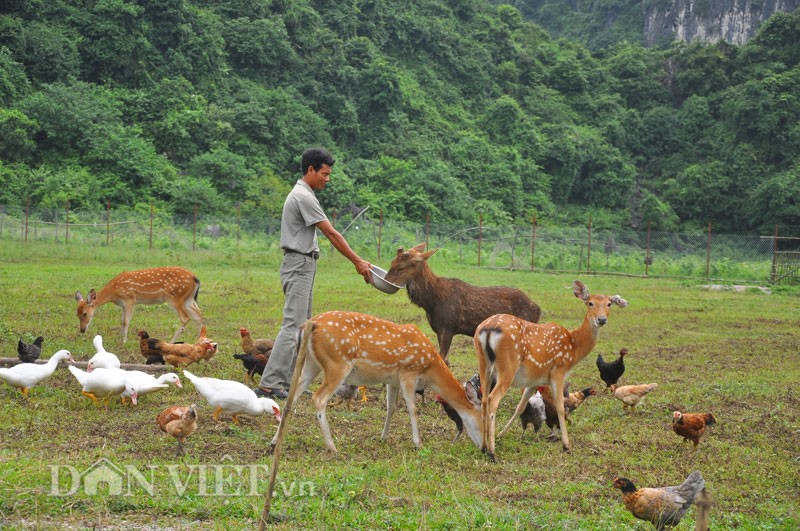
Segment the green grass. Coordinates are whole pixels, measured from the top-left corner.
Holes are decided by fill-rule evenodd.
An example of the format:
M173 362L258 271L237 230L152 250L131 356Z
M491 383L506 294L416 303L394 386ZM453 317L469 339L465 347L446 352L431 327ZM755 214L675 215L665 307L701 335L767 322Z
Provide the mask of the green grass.
M542 433L521 435L519 426L497 441L498 462L492 465L466 437L451 445L455 428L432 399L418 405L423 449L414 451L406 412L396 412L388 441L380 441L384 412L383 389L369 388L369 403L330 411L329 420L340 455L328 455L307 396L301 397L284 441L278 488L272 506L278 529L316 528L531 529L650 529L626 512L610 482L619 474L642 486L677 484L694 468L701 471L714 498L710 521L714 529L796 529L800 523L800 398L796 389L800 376L800 317L797 288L780 288L773 294L705 291L701 282L598 276L580 277L593 292L622 295L631 303L627 309L615 308L595 350L572 372L573 387L602 386L593 362L597 352L614 359L619 348L629 348L625 383L659 382L659 386L632 415L623 413L620 403L601 393L576 410L569 432L574 452L565 454ZM46 384L35 388L26 402L16 390L0 382L0 525L15 528L61 529L65 527L127 529L157 525L177 529L253 529L262 508L271 456L266 452L277 425L265 418L247 419L237 428L212 421L210 408L184 377L185 387L147 395L135 409L114 402L108 412L94 408L67 371L60 368ZM119 309L112 305L100 308L87 334L79 334L73 292L99 288L121 270L172 264L191 268L201 280L200 302L210 334L222 347L209 366L192 367L197 374L241 380L244 372L232 355L238 351L240 325L250 328L257 337L274 337L279 326L283 301L278 278L279 253L138 251L116 248L0 242L0 353L14 358L17 339L45 336L45 356L67 347L76 359L89 359L93 334L102 333L107 348L127 362L141 362L135 330L146 329L153 337L170 338L178 321L169 307L136 307L128 343L119 340ZM435 342L422 310L410 303L403 292L388 297L364 284L347 261L324 251L317 278L314 311L353 310L419 326ZM543 307L543 319L575 328L582 320L582 304L572 296L570 275L484 270L455 265L443 253L429 260L434 273L484 285L501 284L520 287ZM67 470L85 471L102 457L119 467L145 472L155 489L152 494L136 482L122 496L110 495L107 485L91 495L82 486L64 497L52 495L52 470L63 472L56 484L60 493L72 486ZM200 429L188 440L186 457L174 458L175 443L159 432L154 418L166 405L194 403L200 404ZM713 412L717 418L693 456L669 428L674 408ZM451 350L452 370L462 381L472 375L477 366L469 337L457 337ZM520 392L513 389L501 404L498 425L510 416ZM222 478L199 478L199 470L220 471ZM678 529L693 529L694 508ZM251 489L249 472L259 465ZM194 339L192 324L183 339ZM185 488L176 491L174 475Z

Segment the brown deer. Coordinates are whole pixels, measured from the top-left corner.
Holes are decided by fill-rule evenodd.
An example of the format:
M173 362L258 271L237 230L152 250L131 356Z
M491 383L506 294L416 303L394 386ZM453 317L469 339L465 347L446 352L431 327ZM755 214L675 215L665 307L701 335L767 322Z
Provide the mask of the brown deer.
M386 281L405 286L410 300L425 310L429 324L437 336L440 356L446 360L453 336L458 334L474 336L478 324L491 315L503 313L510 314L531 322L538 322L541 314L541 308L519 289L499 286L485 287L471 285L458 279L437 277L427 265L428 258L435 253L436 249L425 252L426 243L422 243L406 251L400 247L385 277Z
M74 294L77 302L77 316L80 322L80 332L85 333L97 309L106 303L113 302L121 308L122 316L122 332L123 342L127 341L127 334L135 304L160 304L166 302L177 312L181 324L172 339L173 344L183 331L191 318L202 329L202 314L197 302L200 285L198 278L189 270L179 267L160 267L147 269L121 272L97 292L92 288L85 299L79 290Z
M482 448L493 462L495 458L495 416L500 402L511 386L525 388L523 396L507 426L519 417L537 386L550 385L557 413L564 451L570 452L570 445L565 423L563 388L565 380L575 365L585 358L595 346L600 328L607 323L610 307L615 304L625 308L629 303L619 296L590 295L587 287L577 279L573 284L573 294L585 303L587 312L580 327L570 330L554 323L536 324L505 314L491 316L479 325L474 340L481 378L483 434ZM486 387L492 373L496 373L497 383L491 393Z
M462 418L468 434L476 445L480 445L481 439L480 429L481 423L479 405L468 400L465 390L438 354L435 347L416 325L401 325L369 315L354 312L332 311L315 316L309 320L301 332L299 355L305 350L305 361L299 381L289 399L293 401L300 396L319 373L323 373L322 383L311 397L325 441L330 451L337 452L326 417L327 404L332 395L342 382L365 386L387 384L387 413L381 440L388 436L391 418L396 408L398 389L404 398L410 417L413 443L419 449L420 439L416 416L414 395L418 382L433 389L457 411Z

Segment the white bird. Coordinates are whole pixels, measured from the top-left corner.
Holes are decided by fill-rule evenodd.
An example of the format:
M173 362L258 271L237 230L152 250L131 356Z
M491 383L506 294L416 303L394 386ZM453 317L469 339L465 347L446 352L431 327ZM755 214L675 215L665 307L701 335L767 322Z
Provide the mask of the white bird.
M106 351L103 345L102 338L100 335L96 335L93 340L93 344L97 352L87 363L87 371L90 372L97 368L105 368L107 369L120 368L121 364L119 358L113 353Z
M146 394L169 387L169 382L180 388L183 388L178 375L172 372L162 374L158 378L144 371L132 370L125 371L118 369L123 372L126 379L126 388L120 395L122 402L125 403L129 398L135 406L137 402L133 400L135 394L137 399Z
M103 399L106 410L111 396L120 395L127 387L127 380L123 370L115 369L97 368L90 372L85 371L73 366L67 367L73 375L82 386L82 394L92 399L98 406L100 405L99 398ZM132 403L136 403L135 399L132 398ZM131 391L132 396L135 393Z
M21 363L9 368L0 368L0 378L10 385L17 388L21 389L23 396L27 398L29 389L40 383L51 376L61 361L66 360L71 363L75 362L68 350L58 350L45 364L27 363Z
M199 377L184 369L184 374L194 385L198 392L215 410L213 416L214 420L219 420L219 413L224 412L232 414L234 423L238 425L238 415L242 414L257 416L267 413L273 415L277 421L281 422L281 414L279 405L272 399L264 397L257 397L253 390L240 382L207 377Z

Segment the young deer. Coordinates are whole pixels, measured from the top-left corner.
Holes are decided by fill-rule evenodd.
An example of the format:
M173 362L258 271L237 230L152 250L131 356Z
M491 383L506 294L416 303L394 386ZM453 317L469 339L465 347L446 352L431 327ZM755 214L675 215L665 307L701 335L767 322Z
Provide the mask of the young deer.
M565 423L563 389L565 380L575 365L586 357L596 344L600 327L606 324L612 303L625 308L629 303L619 296L591 295L584 284L577 280L573 282L573 294L587 305L587 313L579 329L569 330L555 323L535 324L507 314L493 315L479 325L474 340L481 378L483 433L482 449L494 461L495 441L495 418L499 403L510 387L522 387L526 390L506 428L521 414L537 386L550 385L557 413L564 451L570 451L570 445ZM492 373L496 373L497 384L491 392L485 387Z
M201 283L192 272L180 267L160 267L156 268L121 272L97 292L92 288L85 300L80 291L76 291L75 296L81 333L85 333L97 309L107 303L112 302L121 307L122 315L122 333L123 341L127 341L127 334L132 315L136 304L158 304L166 302L177 312L181 324L170 342L174 342L184 331L190 318L202 328L202 313L196 301Z
M319 373L323 372L322 384L311 396L327 447L333 452L337 452L326 417L326 407L331 396L343 381L356 385L368 386L380 384L387 384L387 414L381 439L388 437L390 420L396 408L398 388L403 395L410 417L413 443L419 449L420 442L415 409L415 393L418 383L429 387L439 394L461 415L468 434L476 445L481 443L480 427L481 423L479 406L469 401L463 386L455 377L437 352L435 347L419 328L413 325L400 325L369 315L353 312L331 311L309 319L301 333L299 353L306 349L306 359L299 382L293 392L292 400L300 396Z

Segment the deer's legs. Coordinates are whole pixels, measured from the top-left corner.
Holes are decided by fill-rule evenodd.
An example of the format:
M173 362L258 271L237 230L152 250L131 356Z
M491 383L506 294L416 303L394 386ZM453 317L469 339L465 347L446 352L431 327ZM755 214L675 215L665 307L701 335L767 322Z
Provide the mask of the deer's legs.
M416 382L416 377L409 377L400 381L400 389L406 404L410 419L412 434L412 440L416 448L419 449L421 445L417 421L416 414L415 396Z
M513 415L498 435L498 437L503 435L511 426L514 421L518 419L524 410L531 396L533 395L536 388L532 386L524 389L524 391L520 401L517 406Z
M390 427L390 422L396 408L397 400L398 388L387 384L386 389L387 412L383 431L381 436L381 440L385 440L388 436Z

